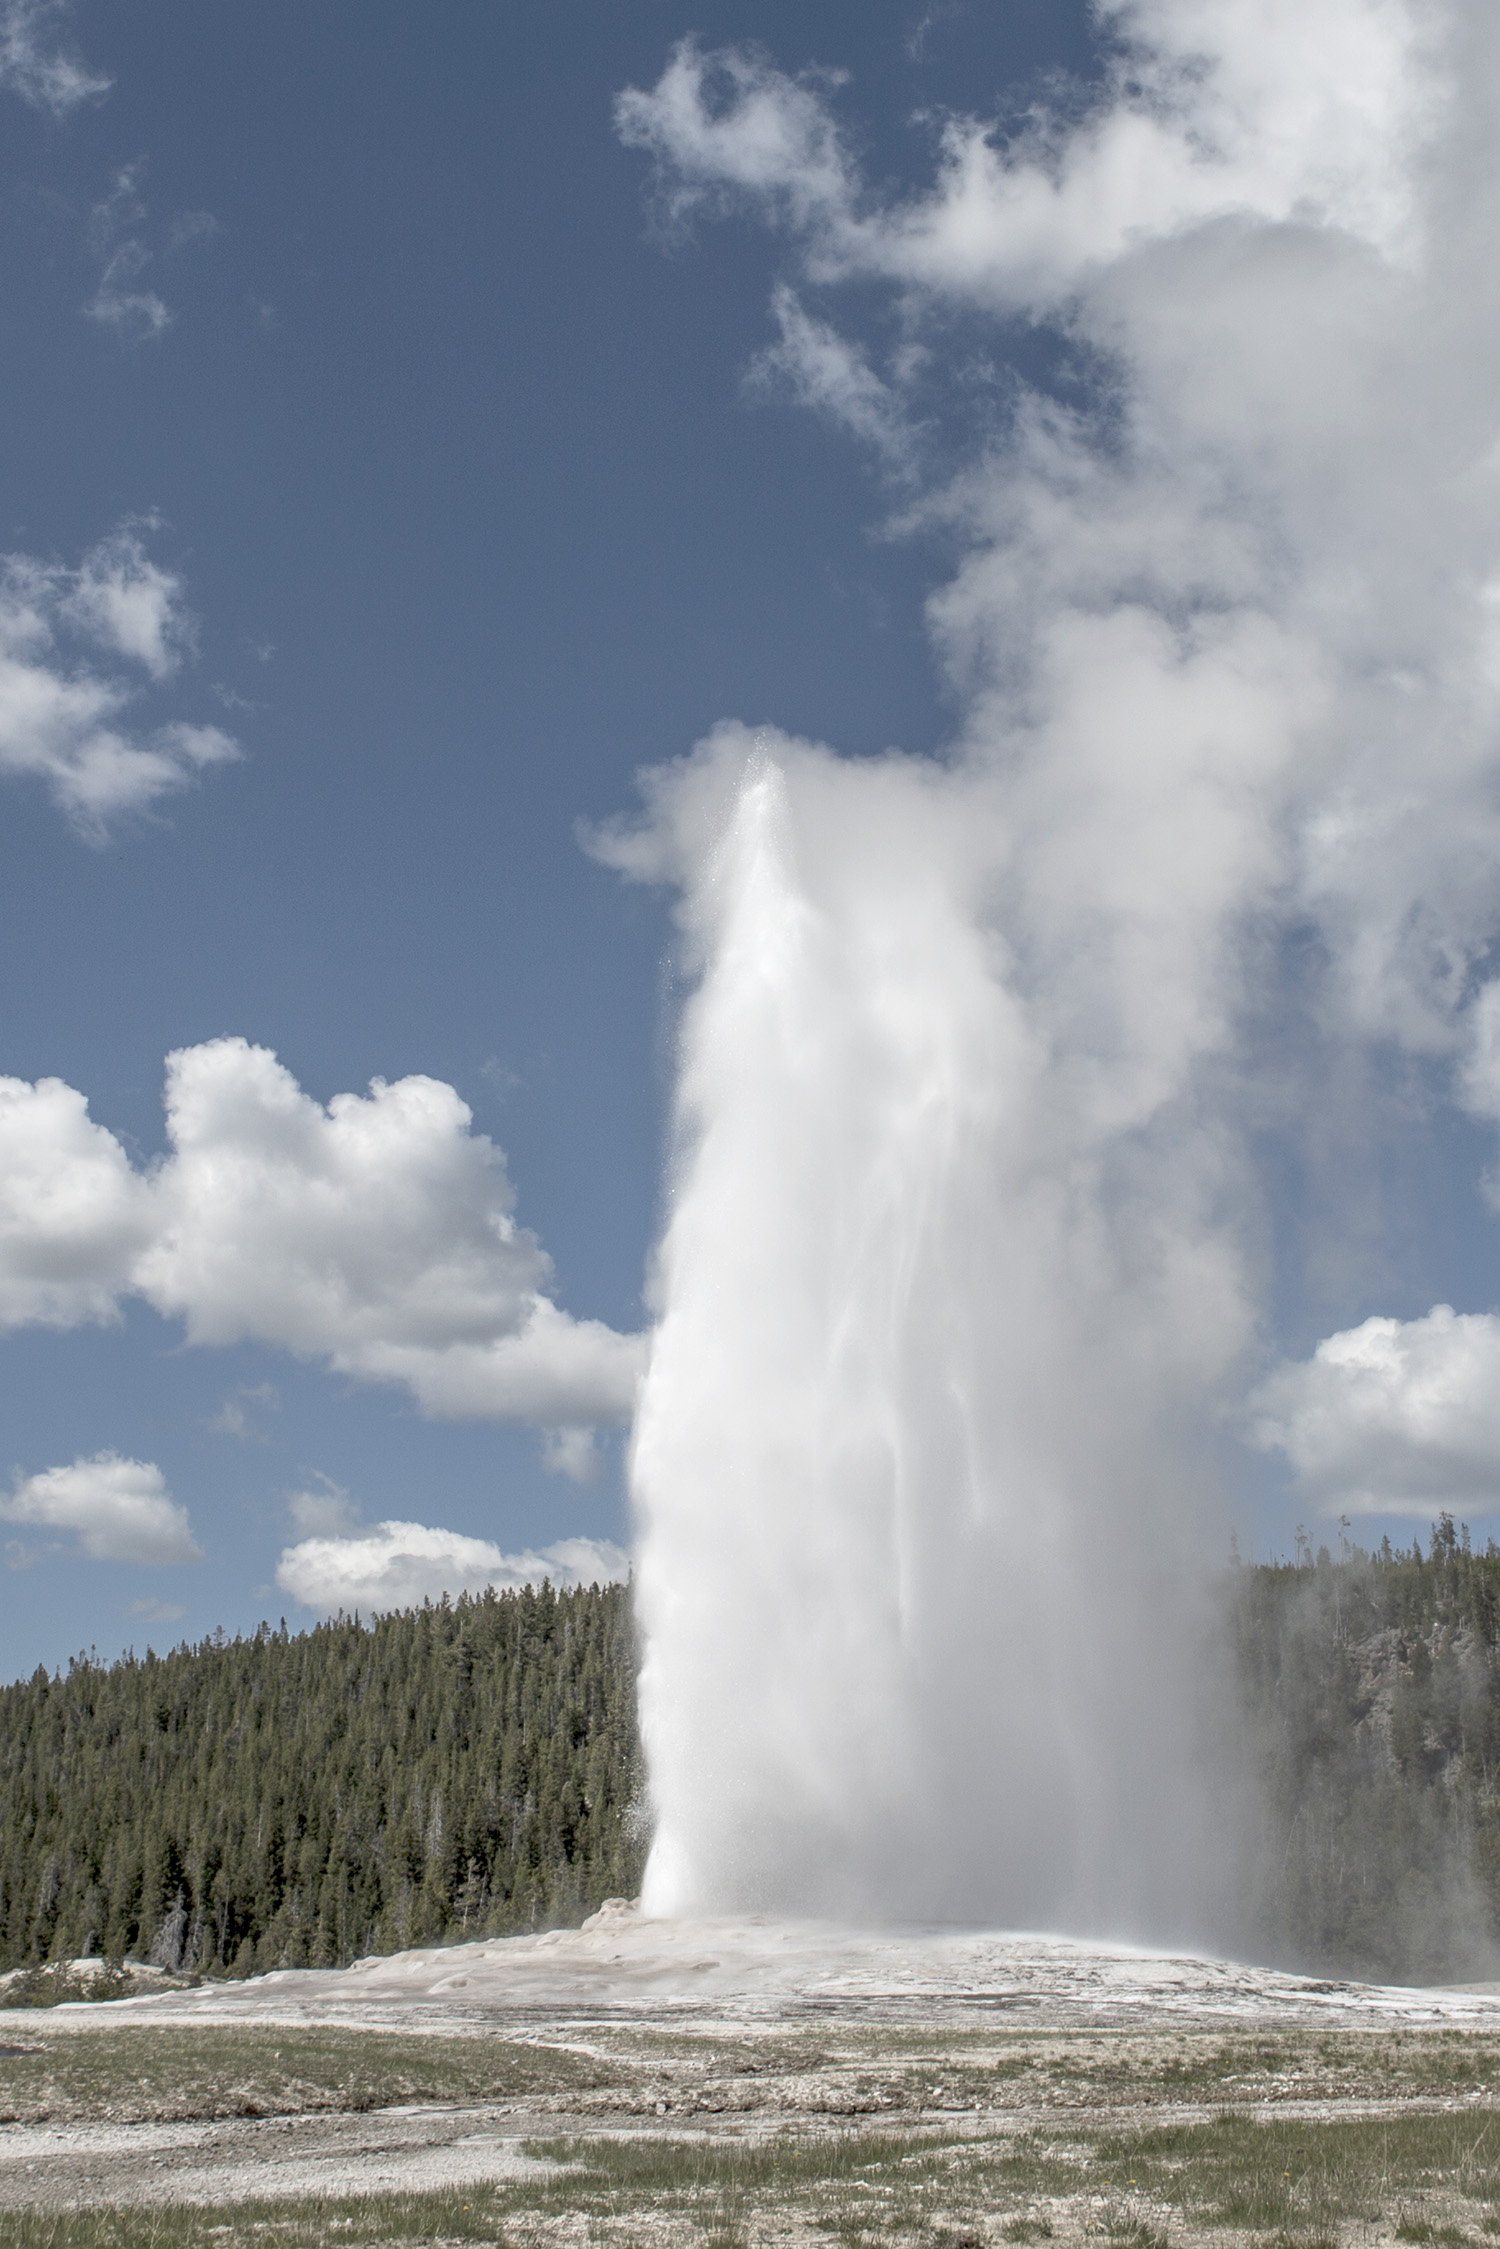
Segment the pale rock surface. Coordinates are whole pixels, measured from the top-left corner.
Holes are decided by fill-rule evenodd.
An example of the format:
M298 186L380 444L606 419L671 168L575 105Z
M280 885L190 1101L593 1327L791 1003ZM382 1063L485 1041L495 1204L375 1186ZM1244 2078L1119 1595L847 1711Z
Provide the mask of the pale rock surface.
M1202 1956L1040 1934L943 1929L866 1930L826 1923L764 1919L672 1920L646 1918L634 1903L611 1899L580 1928L367 1958L344 1970L297 1970L113 2002L107 2018L147 2016L160 2021L285 2021L465 2028L498 2016L608 2014L687 2010L759 2015L823 2011L852 2014L1013 2011L1023 2019L1068 2022L1184 2014L1293 2020L1332 2016L1493 2025L1500 2022L1500 1987L1383 1988L1314 1978ZM51 2013L98 2022L104 2009L75 2004Z

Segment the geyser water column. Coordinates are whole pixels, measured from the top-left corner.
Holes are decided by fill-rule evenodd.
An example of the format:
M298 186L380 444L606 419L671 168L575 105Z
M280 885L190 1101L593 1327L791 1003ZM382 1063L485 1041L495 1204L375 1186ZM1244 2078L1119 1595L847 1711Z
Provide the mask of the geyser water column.
M1370 1213L1350 1181L1377 1179L1398 1130L1450 1094L1495 1117L1485 1042L1500 898L1500 26L1495 0L1100 0L1100 76L1053 115L1024 99L1019 128L948 118L928 186L893 193L862 176L829 79L781 73L762 52L678 47L655 87L621 96L621 132L651 155L670 216L748 209L785 248L762 373L866 443L899 475L906 521L940 520L964 548L928 619L959 719L947 758L859 760L730 726L648 780L646 818L601 847L626 871L676 886L687 975L670 1203L656 1271L657 1330L633 1445L645 1732L657 1823L647 1898L658 1909L760 1906L1202 1932L1224 1893L1202 1841L1189 1733L1206 1678L1181 1580L1214 1520L1212 1454L1276 1343L1261 1307L1277 1294L1309 1329L1312 1263L1347 1318L1372 1286ZM974 377L1024 330L1052 328L1054 390ZM1274 1292L1271 1244L1292 1245Z
M1193 1257L1172 1193L1172 1258L1136 1196L1108 1219L1098 1140L1124 1121L1059 1080L993 913L1006 822L994 784L917 761L845 762L810 746L725 728L690 764L658 777L651 826L610 848L624 865L681 882L684 943L700 979L683 1017L677 1161L655 1283L660 1315L633 1446L644 1729L657 1827L645 1898L654 1912L758 1909L1143 1927L1190 1892L1202 1862L1187 1800L1186 1699L1172 1654L1192 1638L1182 1609L1167 1623L1183 1479L1159 1426L1183 1390L1212 1380L1240 1336L1237 1296L1217 1256Z

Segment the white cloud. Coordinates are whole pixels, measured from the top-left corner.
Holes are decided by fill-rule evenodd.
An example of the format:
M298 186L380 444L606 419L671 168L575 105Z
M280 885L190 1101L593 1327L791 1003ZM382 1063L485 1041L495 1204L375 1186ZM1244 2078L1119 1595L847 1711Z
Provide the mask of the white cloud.
M305 1095L270 1052L230 1038L174 1054L168 1061L167 1118L173 1156L152 1181L158 1232L135 1267L135 1284L162 1313L182 1316L191 1341L218 1344L251 1338L328 1360L344 1374L405 1383L431 1415L557 1422L628 1419L640 1345L597 1322L572 1320L550 1300L551 1264L534 1236L513 1221L514 1194L500 1149L471 1130L471 1112L451 1087L423 1076L372 1084L368 1096L337 1095L326 1109Z
M1500 134L1500 28L1475 0L1111 0L1104 71L1084 110L1036 111L1022 130L956 117L940 131L930 184L896 196L862 174L827 76L785 74L759 54L678 46L656 86L620 97L621 136L650 153L670 212L747 210L781 233L807 288L884 282L905 348L878 377L867 350L778 284L771 363L807 401L886 449L929 408L967 449L966 465L906 519L958 533L968 551L928 615L963 717L955 783L1004 873L1003 940L1025 964L1040 1037L1096 1087L1131 1072L1149 1105L1213 1047L1226 1054L1248 1040L1245 984L1289 930L1327 966L1298 971L1312 1033L1450 1056L1465 1042L1464 996L1500 920L1500 582L1491 155ZM979 416L952 347L954 310L1005 359L1016 313L1050 331L1067 354L1067 391L990 393Z
M750 388L774 394L783 391L796 402L821 412L879 453L890 469L909 469L915 437L900 396L873 371L864 352L827 323L808 314L792 289L780 284L773 293L772 310L780 331L780 341L762 352L753 363L748 377Z
M338 1485L319 1472L314 1472L315 1487L287 1494L287 1509L294 1528L306 1537L337 1538L352 1532L359 1521L358 1510L351 1501L347 1488Z
M1396 0L1266 0L1253 10L1212 0L1118 0L1106 11L1120 44L1093 108L1081 119L1037 114L1027 132L1005 139L982 119L953 117L942 131L936 185L906 203L884 204L865 182L827 102L828 74L786 75L757 53L680 43L654 89L627 89L615 108L621 138L653 155L667 210L678 221L700 206L748 205L799 242L809 275L820 282L868 274L998 310L1044 311L1149 245L1228 218L1338 227L1389 251L1409 246L1414 201L1404 162L1418 153L1434 102L1428 48L1415 12Z
M422 1352L482 1342L521 1330L551 1269L535 1238L513 1223L514 1196L499 1149L471 1129L471 1114L452 1087L424 1076L372 1084L368 1095L338 1094L325 1108L303 1092L269 1050L227 1037L173 1053L167 1063L166 1110L172 1157L154 1179L157 1237L138 1265L138 1284L160 1311L182 1315L193 1342L222 1344L252 1338L334 1360L352 1372L365 1351L407 1347Z
M623 1426L630 1418L644 1354L644 1338L622 1334L597 1320L576 1320L542 1296L529 1303L519 1330L484 1344L454 1343L438 1348L407 1344L369 1344L357 1355L342 1355L334 1362L368 1378L401 1382L409 1386L425 1412L434 1418L520 1420L547 1428L573 1427L589 1421Z
M85 1097L55 1078L30 1083L5 1077L0 1080L0 1327L40 1324L61 1327L116 1319L119 1294L128 1286L133 1263L151 1236L150 1186L134 1172L119 1141L89 1118Z
M95 293L84 309L88 317L114 329L123 341L141 341L161 335L174 319L171 309L156 292L135 286L153 256L137 232L147 215L137 190L143 162L138 160L117 172L110 194L93 208L90 231L93 247L103 263Z
M357 1379L404 1383L431 1415L523 1422L558 1431L630 1419L644 1339L567 1316L551 1298L552 1265L533 1235L518 1225L503 1152L472 1128L471 1113L451 1086L420 1076L335 1097L326 1108L305 1094L270 1051L230 1037L170 1055L166 1096L169 1155L145 1174L134 1170L114 1137L89 1119L83 1097L57 1081L0 1081L0 1321L62 1325L110 1318L121 1296L137 1292L166 1317L180 1317L195 1345L258 1341L317 1359ZM588 1440L580 1433L551 1446L565 1473L583 1464Z
M127 1617L145 1623L166 1623L178 1621L186 1612L184 1605L165 1602L153 1597L134 1600L127 1605L124 1612Z
M543 1430L543 1460L549 1471L562 1474L582 1485L594 1484L601 1475L603 1465L593 1428L588 1427L559 1427Z
M1420 1513L1436 1509L1484 1511L1500 1506L1500 1316L1459 1313L1441 1304L1423 1318L1407 1322L1377 1317L1323 1340L1309 1361L1280 1367L1251 1400L1254 1442L1285 1454L1309 1500L1323 1511Z
M103 97L112 81L90 71L59 44L58 33L69 11L69 0L5 0L0 9L0 82L32 106L60 117L83 102Z
M1484 983L1468 1008L1465 1026L1467 1037L1456 1075L1459 1101L1471 1114L1500 1125L1500 979ZM1482 1190L1492 1207L1500 1211L1500 1167L1491 1167L1482 1183Z
M283 1551L276 1572L277 1585L288 1597L323 1614L358 1611L369 1613L413 1606L448 1595L537 1584L547 1577L558 1587L623 1580L628 1573L628 1557L610 1543L579 1538L560 1541L542 1550L507 1555L491 1542L416 1523L388 1521L361 1535L309 1538Z
M140 242L132 240L117 245L106 261L93 294L83 308L88 318L113 329L125 341L141 341L161 335L173 323L174 313L157 291L132 286L151 259L151 253Z
M88 552L59 604L59 610L100 644L141 665L157 683L170 677L178 669L183 652L192 648L195 624L183 608L181 579L150 561L137 530L127 523Z
M118 722L138 690L129 681L68 658L61 643L71 636L139 666L155 684L167 681L192 643L193 621L182 605L180 580L149 561L136 529L128 524L90 551L74 571L16 554L0 560L0 774L40 779L81 836L95 844L106 840L111 824L190 784L203 770L239 756L235 742L219 728L172 722L143 736L125 731Z
M829 77L789 78L747 51L731 48L707 56L692 38L679 43L658 85L648 93L629 88L617 100L615 121L624 142L650 151L657 163L659 185L670 215L680 220L706 201L713 208L736 194L762 201L774 219L800 229L825 227L831 214L847 215L857 196L857 177L822 95Z
M255 1417L260 1412L274 1413L279 1411L280 1399L275 1387L269 1383L243 1386L224 1400L218 1412L205 1420L204 1426L213 1432L245 1440L259 1440L261 1433L256 1426Z
M151 1564L178 1564L201 1561L202 1551L191 1534L186 1510L170 1498L161 1470L155 1464L124 1458L109 1451L17 1481L9 1497L0 1497L0 1521L76 1534L78 1550L89 1559Z

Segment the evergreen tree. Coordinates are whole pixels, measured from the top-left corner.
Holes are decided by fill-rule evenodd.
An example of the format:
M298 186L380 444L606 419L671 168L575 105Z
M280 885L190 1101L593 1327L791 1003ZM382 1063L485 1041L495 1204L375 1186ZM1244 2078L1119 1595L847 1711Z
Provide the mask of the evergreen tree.
M1232 1600L1241 1708L1253 1769L1262 1841L1253 1907L1261 1948L1271 1955L1360 1975L1419 1981L1495 1974L1500 1954L1500 1549L1472 1552L1469 1532L1442 1515L1428 1550L1362 1552L1341 1538L1339 1561L1302 1541L1297 1562L1235 1570Z
M275 1967L343 1964L368 1952L575 1922L609 1895L633 1893L640 1874L634 1637L628 1590L616 1586L559 1592L549 1587L462 1598L364 1624L344 1618L293 1637L282 1627L104 1665L86 1656L0 1693L0 1968L96 1954L150 1958L171 1969L242 1975Z

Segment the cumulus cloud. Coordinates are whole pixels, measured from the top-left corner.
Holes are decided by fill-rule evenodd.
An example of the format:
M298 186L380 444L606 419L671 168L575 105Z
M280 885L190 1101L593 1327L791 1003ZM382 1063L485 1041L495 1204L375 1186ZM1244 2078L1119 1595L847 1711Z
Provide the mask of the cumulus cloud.
M611 1543L581 1538L562 1540L540 1551L507 1555L491 1542L416 1523L387 1521L360 1535L311 1537L281 1552L276 1574L277 1585L292 1599L323 1614L387 1611L493 1587L504 1590L549 1579L559 1587L622 1581L628 1573L628 1557Z
M203 1552L192 1535L186 1510L169 1496L161 1470L156 1465L105 1452L17 1480L9 1497L0 1496L0 1521L74 1534L79 1552L89 1559L149 1564L179 1564L201 1561Z
M1435 1509L1485 1511L1500 1505L1500 1316L1460 1313L1440 1304L1421 1319L1405 1322L1379 1316L1324 1340L1307 1362L1281 1366L1252 1399L1254 1442L1285 1455L1309 1499L1326 1513L1424 1513Z
M195 1345L256 1341L315 1358L356 1379L403 1383L431 1415L519 1421L558 1431L629 1420L643 1340L564 1313L552 1299L552 1264L532 1233L517 1225L505 1159L451 1086L423 1076L372 1084L367 1095L339 1094L325 1107L306 1094L270 1051L231 1037L179 1051L167 1058L167 1156L139 1173L113 1136L90 1120L83 1097L58 1081L0 1081L0 1320L62 1326L112 1317L123 1295L138 1293L165 1317L180 1318ZM558 1465L571 1472L582 1464L587 1440L579 1435L553 1448Z
M0 1326L45 1325L60 1327L114 1320L135 1260L151 1237L150 1187L133 1169L117 1139L90 1119L85 1098L59 1080L24 1081L0 1077Z
M183 608L181 580L149 559L137 529L127 524L90 550L63 593L58 612L75 623L101 645L141 665L156 683L171 678L194 643L194 621Z
M62 43L61 32L69 11L69 0L5 0L0 9L0 82L33 107L60 117L87 101L99 99L109 90L111 80L87 69Z
M137 528L127 524L94 548L74 570L15 554L0 560L0 774L39 779L83 839L101 844L119 819L148 809L164 796L188 786L204 770L239 756L233 739L217 727L170 722L144 734L128 731L119 721L139 690L129 679L99 670L88 656L69 655L69 643L133 664L156 686L171 680L193 640L193 621L184 606L179 578L150 561Z
M352 1366L364 1351L406 1346L418 1352L489 1339L521 1329L550 1268L538 1243L513 1220L514 1195L499 1150L471 1129L471 1112L450 1086L426 1077L372 1082L368 1095L337 1094L326 1108L304 1093L271 1051L233 1037L178 1051L167 1058L166 1113L172 1157L153 1182L159 1234L138 1267L139 1284L161 1311L183 1316L191 1341L223 1344L254 1337Z
M831 73L784 74L760 52L680 42L655 88L625 90L615 108L620 137L654 157L660 194L672 219L747 204L796 240L811 278L822 282L871 275L1001 310L1041 313L1148 245L1232 217L1348 230L1388 252L1410 250L1417 221L1407 165L1420 151L1436 100L1428 63L1435 41L1413 9L1383 0L1326 0L1314 9L1279 0L1253 10L1197 0L1117 0L1102 13L1116 40L1099 94L1085 116L1036 114L1018 136L975 117L951 117L941 129L937 177L930 191L894 204L870 190L829 103Z

